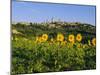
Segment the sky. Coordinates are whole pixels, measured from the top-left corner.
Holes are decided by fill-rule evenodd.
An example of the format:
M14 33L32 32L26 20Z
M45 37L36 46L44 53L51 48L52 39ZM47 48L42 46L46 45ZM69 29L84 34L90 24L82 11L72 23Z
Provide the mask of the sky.
M47 3L31 2L12 1L12 22L43 22L47 20L49 20L49 22L52 18L57 19L59 19L63 21L70 22L77 22L86 23L90 24L95 25L95 14L96 14L95 10L96 10L95 6L83 5L79 5L63 4Z

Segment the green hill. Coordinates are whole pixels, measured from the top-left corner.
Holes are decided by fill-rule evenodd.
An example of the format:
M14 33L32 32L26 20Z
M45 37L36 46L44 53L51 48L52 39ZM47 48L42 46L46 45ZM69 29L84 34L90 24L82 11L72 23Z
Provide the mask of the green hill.
M73 34L76 35L77 33L81 33L83 37L83 41L85 38L86 42L88 39L93 39L91 38L96 37L96 26L94 26L89 24L74 22L76 23L61 22L50 22L46 23L25 23L27 24L23 23L20 23L12 24L12 30L15 30L19 33L21 34L17 34L13 33L13 36L26 37L30 39L34 37L32 36L37 36L41 35L45 33L49 35L49 38L53 37L54 39L56 37L57 33L61 33L67 37L69 34Z

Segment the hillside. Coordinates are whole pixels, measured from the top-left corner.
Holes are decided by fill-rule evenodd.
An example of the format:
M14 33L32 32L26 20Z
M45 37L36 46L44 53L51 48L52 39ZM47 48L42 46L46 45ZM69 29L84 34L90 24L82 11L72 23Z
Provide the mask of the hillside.
M34 36L39 36L43 34L44 33L48 34L50 39L51 37L55 38L57 34L57 33L61 33L67 37L68 34L72 34L76 35L77 33L81 33L83 36L83 40L84 38L87 42L87 40L92 38L96 36L96 27L92 25L83 23L77 23L79 22L74 23L62 22L50 22L46 23L25 23L27 24L23 23L20 23L12 24L12 30L15 30L19 32L16 32L21 34L17 34L13 33L14 35L12 36L16 35L14 36L18 35L16 36L20 35L18 36L22 37L20 36L30 38L30 39Z

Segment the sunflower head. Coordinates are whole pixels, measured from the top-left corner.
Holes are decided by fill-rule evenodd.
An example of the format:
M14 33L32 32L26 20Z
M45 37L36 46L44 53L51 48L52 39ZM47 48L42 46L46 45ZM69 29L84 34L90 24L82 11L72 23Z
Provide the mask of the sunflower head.
M72 34L68 36L68 38L69 42L74 43L74 35Z
M44 42L48 40L48 35L47 34L43 34L41 38L43 40L41 41L45 41Z
M96 46L96 38L93 38L92 41L93 46Z
M43 41L42 37L38 37L38 41L39 43L43 42Z
M63 41L64 39L64 38L63 34L58 34L57 37L57 41Z
M77 34L76 39L78 42L81 42L82 39L82 35L81 34Z

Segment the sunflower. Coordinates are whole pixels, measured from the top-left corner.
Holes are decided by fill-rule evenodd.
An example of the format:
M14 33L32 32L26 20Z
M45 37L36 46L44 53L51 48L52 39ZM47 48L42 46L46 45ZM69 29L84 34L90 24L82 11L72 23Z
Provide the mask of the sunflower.
M76 39L79 43L82 39L82 35L81 34L77 34Z
M43 40L41 41L45 41L44 42L48 40L48 35L47 34L43 34L41 39Z
M74 43L74 35L72 34L70 36L69 34L68 40L69 38L69 42Z
M96 38L93 38L92 41L93 46L97 45L96 44Z
M44 41L41 36L40 38L39 36L38 41L40 43Z
M63 34L58 34L57 37L57 41L63 41L64 39L64 38Z

